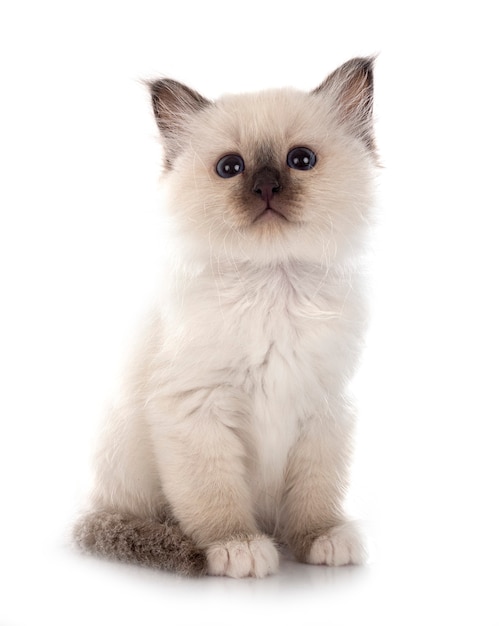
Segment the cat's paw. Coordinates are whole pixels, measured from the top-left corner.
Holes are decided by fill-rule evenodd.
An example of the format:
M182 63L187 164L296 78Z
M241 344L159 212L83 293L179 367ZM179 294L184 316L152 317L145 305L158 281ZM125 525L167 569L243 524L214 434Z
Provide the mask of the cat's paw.
M361 536L354 524L347 522L332 528L314 540L312 544L306 561L311 564L337 566L352 564L361 564L365 562L367 555Z
M212 544L206 551L208 564L208 574L218 576L226 576L236 578L252 577L261 578L277 572L279 564L279 555L273 543L267 536L256 536L241 540L231 540Z

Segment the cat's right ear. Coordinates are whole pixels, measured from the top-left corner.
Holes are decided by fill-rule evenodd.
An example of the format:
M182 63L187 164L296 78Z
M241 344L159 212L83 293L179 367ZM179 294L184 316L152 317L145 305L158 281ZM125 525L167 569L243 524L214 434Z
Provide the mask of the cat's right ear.
M211 102L198 93L183 84L171 79L162 79L146 82L151 95L152 105L157 125L161 133L165 146L165 163L168 169L172 164L183 144L182 139L185 135L190 119L198 112L211 104Z

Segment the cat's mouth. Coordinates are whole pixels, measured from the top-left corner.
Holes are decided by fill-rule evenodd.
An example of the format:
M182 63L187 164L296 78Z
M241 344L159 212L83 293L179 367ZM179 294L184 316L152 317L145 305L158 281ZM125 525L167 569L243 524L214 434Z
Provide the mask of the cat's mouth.
M282 220L288 221L285 215L273 207L268 206L255 218L254 223L259 222L269 221Z

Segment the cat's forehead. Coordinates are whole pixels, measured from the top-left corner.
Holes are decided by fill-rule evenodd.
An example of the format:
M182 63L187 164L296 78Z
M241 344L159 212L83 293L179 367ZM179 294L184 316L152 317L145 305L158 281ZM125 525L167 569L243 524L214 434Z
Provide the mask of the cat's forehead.
M255 153L278 149L291 144L307 142L318 142L324 135L328 122L327 110L320 98L301 92L290 89L281 89L255 93L223 96L205 114L200 130L201 134L209 138L211 148L214 152L228 150L246 150Z

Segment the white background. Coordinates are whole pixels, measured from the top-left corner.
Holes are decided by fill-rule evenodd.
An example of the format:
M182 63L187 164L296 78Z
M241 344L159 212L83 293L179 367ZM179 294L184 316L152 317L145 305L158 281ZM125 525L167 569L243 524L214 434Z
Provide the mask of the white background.
M0 17L0 269L1 273L0 622L2 626L117 624L340 624L499 624L498 401L499 318L498 291L498 45L493 2L275 2L109 1L65 2L3 2ZM67 545L67 527L85 492L92 439L139 314L145 309L154 285L161 248L156 190L161 157L147 95L138 79L166 75L184 81L208 96L280 85L311 89L348 57L377 53L376 104L378 144L384 166L379 179L380 216L373 265L373 316L365 360L357 380L360 415L351 500L352 511L365 520L372 545L372 562L367 568L334 570L284 563L280 574L264 581L206 579L189 582L172 575L81 557Z

